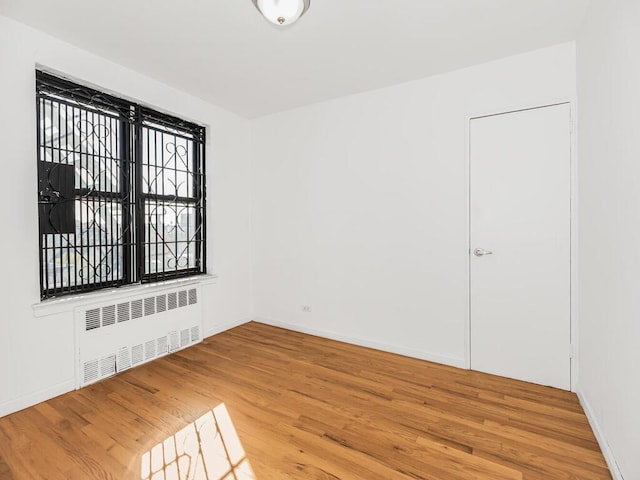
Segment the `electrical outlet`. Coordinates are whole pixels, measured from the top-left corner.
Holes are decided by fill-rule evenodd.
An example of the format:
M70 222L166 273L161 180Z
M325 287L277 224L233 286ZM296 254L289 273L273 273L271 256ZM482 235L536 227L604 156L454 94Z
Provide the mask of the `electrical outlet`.
M303 305L302 307L302 311L306 313L310 313L311 311L311 306L307 305Z

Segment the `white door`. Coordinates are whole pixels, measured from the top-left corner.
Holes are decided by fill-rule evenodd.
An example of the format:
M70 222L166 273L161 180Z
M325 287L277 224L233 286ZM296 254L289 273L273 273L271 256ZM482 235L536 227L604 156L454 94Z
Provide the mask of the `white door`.
M472 119L470 123L470 286L471 315L470 344L471 369L570 390L570 157L571 153L570 104L557 105Z

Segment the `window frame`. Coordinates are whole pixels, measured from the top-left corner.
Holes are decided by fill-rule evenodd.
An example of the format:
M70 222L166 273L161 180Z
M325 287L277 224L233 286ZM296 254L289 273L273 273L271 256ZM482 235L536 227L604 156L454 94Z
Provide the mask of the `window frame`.
M37 138L40 293L43 300L127 285L146 284L207 274L206 171L206 131L205 127L37 69L36 74L36 120ZM43 196L41 167L47 160L46 148L51 148L51 164L55 164L53 135L48 147L45 140L45 119L41 118L48 100L53 113L53 103L72 107L71 128L74 135L71 150L65 142L66 150L59 144L62 138L62 121L58 110L58 164L62 164L62 151L67 151L65 162L72 155L75 172L73 202L81 203L90 199L101 208L100 201L108 202L112 210L115 203L121 211L120 233L114 241L113 234L114 214L110 212L111 230L100 227L96 230L96 210L92 210L92 243L85 244L82 220L78 231L78 220L74 213L74 232L55 230L60 246L56 246L56 237L52 237L53 247L47 245L49 235L43 226L48 221L47 230L54 228L51 214L44 215L42 205L49 205L52 209L62 204L64 200ZM178 196L178 185L174 195L151 194L151 183L147 177L148 192L144 192L143 164L143 129L158 128L164 143L165 135L173 136L175 150L178 136L184 138L192 161L191 169L187 166L185 172L192 196L184 198ZM115 118L118 130L115 136L118 154L96 154L94 150L83 152L82 141L75 142L75 109ZM147 233L151 245L151 219L146 217L145 206L152 201L165 208L169 201L174 202L175 222L175 268L168 268L165 257L168 241L161 235L157 223L154 228L156 237L155 244L163 247L162 270L157 270L158 256L155 260L156 271L151 271L151 260L146 264ZM117 247L119 256L118 276L103 281L102 267L113 270L100 250L98 256L93 255L93 263L86 257L87 269L93 269L91 281L82 279L83 250L111 247L106 256ZM195 213L193 237L187 222L186 239L181 241L187 245L187 267L181 268L177 249L179 218L177 205L184 203L192 206ZM103 168L112 179L117 176L117 188L107 184L108 191L95 188L95 156L101 162L108 158L112 166ZM94 186L83 188L75 180L80 175L76 157L92 156L91 174ZM49 269L49 250L53 250L53 281ZM69 117L65 106L64 127L68 138ZM67 250L67 258L58 262L56 255ZM110 237L111 243L102 243L102 235ZM66 286L62 276L66 268L68 279ZM50 124L53 133L54 118L51 112ZM163 214L162 232L167 232ZM59 285L56 276L58 267L61 277ZM189 248L194 248L192 265ZM79 120L77 130L82 133L82 126ZM79 249L82 260L79 267L78 262ZM167 168L162 155L162 169ZM61 245L65 234L67 245ZM71 268L75 284L71 283ZM174 155L174 162L177 166L178 157ZM72 261L69 254L71 249L74 256ZM96 246L96 232L100 239ZM89 171L89 159L85 162ZM158 163L156 150L154 160ZM147 152L148 162L152 156ZM109 135L109 142L115 141Z

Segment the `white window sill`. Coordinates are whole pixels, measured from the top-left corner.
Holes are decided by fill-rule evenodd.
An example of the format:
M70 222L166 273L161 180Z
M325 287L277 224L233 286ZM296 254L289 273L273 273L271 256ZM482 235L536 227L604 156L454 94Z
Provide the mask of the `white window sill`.
M214 274L207 274L164 281L155 283L130 285L117 288L108 288L103 290L41 301L32 305L33 312L35 317L43 317L72 311L77 307L89 305L101 302L108 298L116 301L122 298L138 295L156 294L169 289L191 285L207 285L217 283L218 276Z

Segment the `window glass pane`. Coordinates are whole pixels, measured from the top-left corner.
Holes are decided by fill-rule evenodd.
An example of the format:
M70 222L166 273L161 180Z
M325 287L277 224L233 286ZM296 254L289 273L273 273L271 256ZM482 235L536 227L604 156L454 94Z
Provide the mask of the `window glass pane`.
M62 288L110 282L122 279L124 274L123 263L123 239L122 208L119 203L104 201L97 199L76 200L76 234L47 234L44 241L46 262L44 272L49 288Z
M120 183L121 153L118 139L122 136L122 125L118 118L86 109L81 105L76 105L51 99L44 99L40 101L41 157L42 161L75 165L76 173L76 188L118 193Z
M123 218L122 207L120 203L98 198L82 199L76 202L76 224L77 228L76 237L81 240L77 242L80 246L76 251L76 269L82 283L99 283L122 279L124 275L123 262L123 252L124 234L127 229L123 225Z
M128 191L127 158L121 158L123 129L126 124L116 116L118 112L95 108L91 105L58 95L43 96L39 96L39 161L45 168L39 168L39 180L41 239L42 286L43 296L49 296L123 282L126 270L125 265L126 233L131 231L130 226L125 226L123 206L130 198L121 191ZM62 193L60 180L63 170L49 166L57 164L71 165L69 190ZM61 218L69 219L63 232ZM71 216L60 213L72 211Z
M156 129L143 128L142 135L142 164L143 192L154 195L174 197L194 197L194 182L193 159L194 141L181 136Z
M148 274L168 273L179 270L199 267L198 259L202 241L200 238L201 228L197 223L198 208L197 205L147 201L145 210L146 214L145 237L145 258Z

